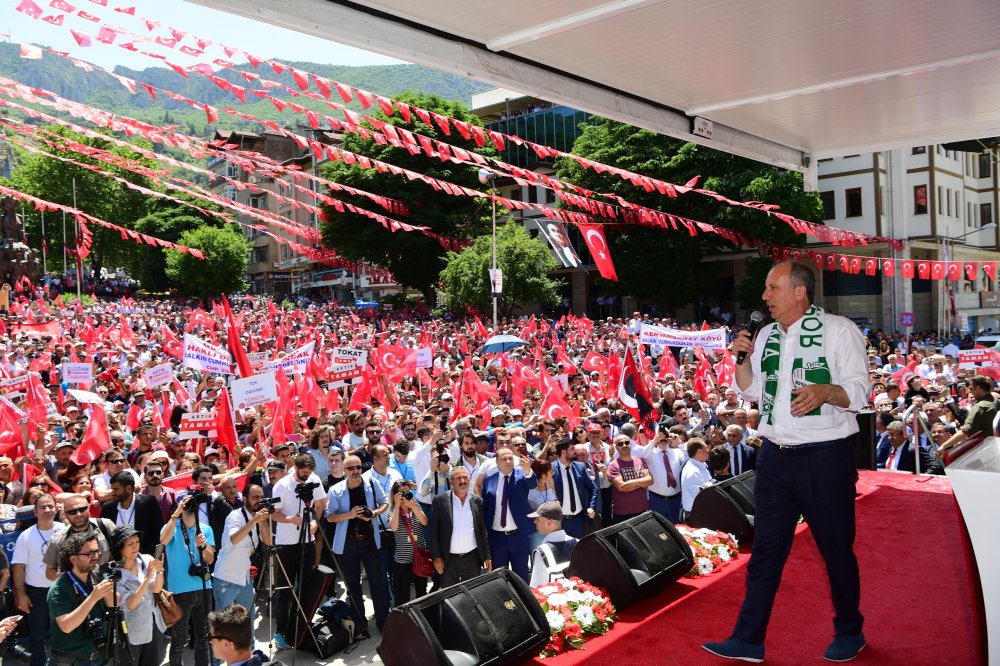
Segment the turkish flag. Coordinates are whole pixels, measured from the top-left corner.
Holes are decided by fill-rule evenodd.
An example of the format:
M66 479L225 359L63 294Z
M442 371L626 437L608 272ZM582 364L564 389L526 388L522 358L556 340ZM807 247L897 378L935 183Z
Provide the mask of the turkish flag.
M590 351L582 364L582 369L589 371L597 371L603 374L608 370L608 358L594 351Z
M917 264L917 273L920 279L929 279L931 276L931 267L930 262L926 261L918 261Z
M96 459L111 447L108 426L105 409L102 404L97 403L92 405L90 418L80 446L72 455L70 460L80 466L86 465Z
M591 224L579 224L578 226L582 234L601 276L609 280L617 282L617 276L603 230L599 225Z
M770 251L772 261L778 263L781 259L781 248L773 245Z
M823 269L825 262L825 254L821 252L815 252L812 257L817 266L818 269L821 270Z
M539 412L546 420L553 420L563 416L569 418L571 415L571 410L561 391L549 391L540 407Z
M881 263L882 263L882 271L884 276L889 277L894 277L895 273L895 261L891 259L883 259Z
M849 267L849 272L852 274L858 274L861 270L862 262L860 257L855 256L850 258Z
M395 345L382 344L378 346L373 352L376 362L376 367L382 370L390 383L399 382L404 376L416 374L417 350Z
M240 339L239 330L235 321L233 315L230 305L226 296L222 293L222 303L225 319L225 323L227 334L227 343L229 350L235 358L238 371L241 378L246 378L251 376L255 373L246 354L242 346Z
M914 262L911 260L903 260L901 264L901 273L903 278L914 278Z
M996 280L996 263L991 261L987 261L982 263L982 267L984 271L991 280Z
M932 279L939 280L944 279L947 275L945 262L935 261L931 263L931 275Z
M185 473L167 478L162 481L162 486L178 491L187 490L192 484L192 472L185 472Z
M658 413L653 406L649 391L633 357L631 345L627 345L622 373L618 388L618 397L619 401L631 415L639 421L642 426L647 437L653 437L652 425L658 419Z
M957 281L957 280L961 279L962 269L962 264L955 262L949 262L947 266L947 276L949 280Z
M231 456L236 456L237 438L228 389L223 386L219 392L219 396L215 404L214 410L216 419L216 442L229 450Z
M561 345L555 346L555 349L557 362L562 364L562 369L565 371L569 371L569 374L577 374L578 370L576 366L567 355L564 349Z
M850 269L850 258L845 255L838 255L838 261L839 271L847 273Z
M865 260L865 274L869 276L873 276L877 273L878 265L878 261L874 258L869 258Z
M968 280L975 280L977 276L978 272L978 262L965 262L964 265L964 272Z

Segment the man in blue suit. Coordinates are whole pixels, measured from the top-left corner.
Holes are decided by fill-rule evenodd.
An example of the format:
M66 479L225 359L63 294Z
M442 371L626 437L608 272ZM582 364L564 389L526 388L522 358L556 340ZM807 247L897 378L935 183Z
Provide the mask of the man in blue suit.
M582 538L586 531L586 518L594 519L599 493L598 488L587 474L585 463L573 461L572 442L569 437L555 445L559 458L552 464L554 485L557 498L563 510L563 530L572 537Z
M531 468L530 459L526 456L520 458L521 469L515 468L515 454L510 448L502 447L496 451L496 472L479 478L477 488L483 500L483 508L493 566L495 568L507 566L524 580L529 581L528 559L529 555L529 538L534 529L533 521L527 517L532 510L527 499L529 491L536 487L537 479Z

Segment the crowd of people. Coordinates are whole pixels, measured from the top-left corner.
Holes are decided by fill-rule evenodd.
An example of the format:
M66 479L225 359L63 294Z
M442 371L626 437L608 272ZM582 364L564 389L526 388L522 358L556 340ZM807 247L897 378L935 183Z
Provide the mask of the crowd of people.
M498 355L480 351L490 332L475 316L456 321L406 319L394 314L366 318L335 304L283 311L265 299L238 299L228 320L222 307L163 300L103 300L89 306L36 293L15 295L0 328L0 453L0 529L17 535L9 565L0 560L0 588L9 572L32 666L97 664L103 608L115 603L122 608L135 664L209 664L218 627L244 626L267 606L275 624L274 648L288 649L298 604L292 596L304 564L325 563L336 569L362 638L371 636L365 601L373 607L375 629L381 631L392 606L503 566L534 586L563 574L575 541L589 532L652 510L683 523L703 485L754 470L761 450L761 409L735 385L730 352L635 345L642 323L680 327L667 317L526 319L502 321L497 332L518 335L528 344ZM916 346L901 351L896 337L873 331L866 340L880 469L942 474L941 452L980 429L995 413L992 380L962 367L950 347ZM186 335L219 344L276 360L314 342L306 371L278 381L279 401L251 407L232 405L234 437L187 438L179 428L185 413L215 410L232 400L228 387L235 375L208 373L185 364L179 340ZM619 399L620 360L629 344L639 359L658 421L649 429ZM337 347L367 350L369 365L352 386L330 386L326 371ZM397 364L380 351L430 349L430 367ZM92 363L93 381L84 386L68 385L59 372L69 363ZM173 381L148 388L145 372L170 362ZM166 590L182 616L168 628L160 606ZM59 334L26 329L28 322L55 321ZM109 582L108 562L121 574L117 586ZM94 429L106 419L106 438Z

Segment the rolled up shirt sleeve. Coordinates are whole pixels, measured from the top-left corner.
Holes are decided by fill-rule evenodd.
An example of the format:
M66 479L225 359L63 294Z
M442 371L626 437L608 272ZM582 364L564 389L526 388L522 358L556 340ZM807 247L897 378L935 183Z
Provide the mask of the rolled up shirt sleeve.
M825 324L830 330L826 345L833 383L842 387L849 399L849 405L846 407L832 406L842 412L857 412L869 406L871 395L871 384L869 376L864 336L851 321L840 317L828 317Z

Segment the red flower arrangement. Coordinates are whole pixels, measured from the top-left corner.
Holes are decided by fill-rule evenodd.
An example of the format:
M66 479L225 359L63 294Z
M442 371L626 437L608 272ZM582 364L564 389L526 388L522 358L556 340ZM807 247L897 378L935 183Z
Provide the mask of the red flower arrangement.
M534 596L545 612L551 631L551 638L539 656L544 658L572 649L582 649L588 635L600 635L606 633L615 620L615 610L605 591L576 577L543 584L533 589Z

